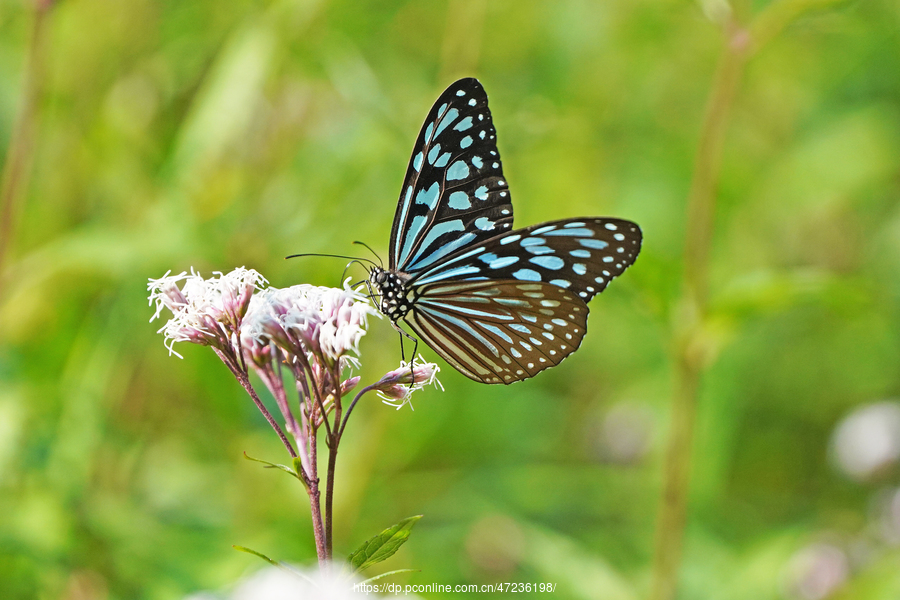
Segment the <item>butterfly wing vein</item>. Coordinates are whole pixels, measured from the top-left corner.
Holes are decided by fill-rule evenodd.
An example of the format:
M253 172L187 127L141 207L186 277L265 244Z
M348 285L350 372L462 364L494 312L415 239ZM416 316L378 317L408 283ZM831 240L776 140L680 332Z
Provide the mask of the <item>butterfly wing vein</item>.
M550 284L508 281L464 282L428 285L417 291L422 295L406 319L413 332L451 364L470 378L486 383L510 383L531 377L543 370L557 364L577 349L585 333L588 310L587 305L571 292Z

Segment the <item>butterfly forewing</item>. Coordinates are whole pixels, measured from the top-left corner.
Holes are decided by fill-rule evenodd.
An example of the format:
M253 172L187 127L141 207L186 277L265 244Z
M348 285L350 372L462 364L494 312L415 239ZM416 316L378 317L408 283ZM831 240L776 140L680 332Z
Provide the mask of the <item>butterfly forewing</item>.
M639 252L642 238L639 226L629 221L610 218L581 218L549 222L501 234L483 242L467 247L448 256L440 263L415 274L408 284L420 286L441 282L490 280L515 280L523 282L547 283L570 291L585 302L605 289L609 282L633 263Z
M511 228L513 215L510 197L496 145L496 136L484 89L477 80L470 78L457 81L440 96L432 108L417 138L401 193L390 240L390 269L411 273L439 263L443 258L471 244L479 242Z
M485 383L511 383L534 376L539 372L560 362L578 347L585 333L588 307L575 293L550 284L507 280L503 281L471 281L429 284L415 289L416 301L406 320L415 333L459 371L473 379Z

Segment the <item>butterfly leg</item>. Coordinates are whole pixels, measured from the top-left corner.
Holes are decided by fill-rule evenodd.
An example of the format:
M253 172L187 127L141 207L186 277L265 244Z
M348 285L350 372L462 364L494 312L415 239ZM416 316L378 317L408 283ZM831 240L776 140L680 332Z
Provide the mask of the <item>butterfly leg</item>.
M397 323L392 321L391 323L394 328L400 335L401 359L402 362L406 362L405 358L403 340L404 337L414 342L414 347L410 363L410 367L413 380L411 385L414 384L414 374L412 369L418 346L418 339L403 330Z

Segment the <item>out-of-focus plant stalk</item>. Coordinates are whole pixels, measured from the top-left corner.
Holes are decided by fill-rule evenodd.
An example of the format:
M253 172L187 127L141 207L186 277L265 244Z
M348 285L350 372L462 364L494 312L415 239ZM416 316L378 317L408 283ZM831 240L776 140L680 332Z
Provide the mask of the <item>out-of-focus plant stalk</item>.
M30 43L26 57L22 88L19 107L0 179L0 297L3 292L3 266L6 254L11 244L17 207L28 186L34 147L34 139L37 127L37 109L43 82L46 29L49 13L55 3L55 0L39 0L34 3L35 14Z
M703 125L688 202L684 270L683 295L675 315L674 332L675 388L672 400L670 434L665 463L663 490L659 512L653 571L654 575L650 599L655 600L671 600L675 595L682 548L691 463L691 450L699 384L706 361L705 343L701 335L707 306L708 262L715 210L715 196L724 137L729 115L746 60L746 32L731 24L730 34L716 73Z
M692 444L698 394L703 373L714 357L713 342L703 334L708 305L708 265L714 223L716 191L719 175L723 145L731 109L748 59L781 32L791 21L813 9L824 8L844 0L783 0L771 4L755 18L749 27L741 27L731 15L724 23L725 43L712 86L703 123L688 200L682 297L674 314L673 331L673 349L675 377L669 438L664 468L663 492L660 500L650 596L650 600L673 600L676 595L686 519Z

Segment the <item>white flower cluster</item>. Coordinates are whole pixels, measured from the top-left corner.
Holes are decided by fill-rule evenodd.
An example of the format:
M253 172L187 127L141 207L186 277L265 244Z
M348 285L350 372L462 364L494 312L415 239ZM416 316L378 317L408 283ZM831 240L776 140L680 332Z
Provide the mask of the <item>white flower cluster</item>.
M321 287L304 284L282 289L268 288L253 296L241 329L241 333L245 346L253 356L253 361L272 342L289 353L303 352L321 357L332 364L350 352L358 355L360 338L365 334L368 315L380 316L371 306L362 295L349 288L346 283L343 289Z
M224 350L231 342L249 306L253 292L267 282L263 276L254 270L241 267L227 274L215 273L218 277L206 279L192 269L190 275L185 272L173 276L167 272L162 278L150 281L148 285L150 303L156 305L151 321L159 317L163 308L169 309L173 315L159 331L165 335L167 347L171 354L181 357L173 348L174 342L187 341L204 345L211 345ZM183 285L179 288L178 284L183 281Z
M262 287L268 282L257 271L241 267L227 274L216 273L216 277L205 279L192 269L190 274L166 275L149 283L150 302L156 305L152 320L159 318L163 308L169 309L173 315L159 331L165 335L167 347L171 353L181 357L173 348L175 342L186 341L216 347L223 350L231 350L238 332L243 339L244 349L254 361L271 359L268 348L271 341L287 352L302 352L320 357L332 364L348 353L358 354L358 343L365 333L368 315L380 316L362 295L349 288L328 288L304 284L283 289Z
M268 281L255 270L240 267L227 274L217 273L207 280L192 269L190 274L167 275L149 282L150 302L156 309L150 321L160 317L163 308L170 310L173 315L159 331L164 334L169 352L181 357L173 348L174 343L185 341L214 347L234 372L246 371L242 358L258 372L274 395L293 433L299 434L281 389L281 378L275 367L283 360L293 370L298 381L304 380L307 395L315 390L306 381L311 377L319 382L317 389L325 390L324 403L336 393L346 394L357 385L358 377L341 381L339 375L348 364L356 364L360 340L366 332L368 316L380 316L363 295L350 288L348 279L342 288L328 288L304 284L282 289L264 286ZM411 394L430 384L440 385L436 378L439 368L434 363L426 363L419 358L419 362L403 363L367 389L377 391L388 404L397 408L407 405Z

